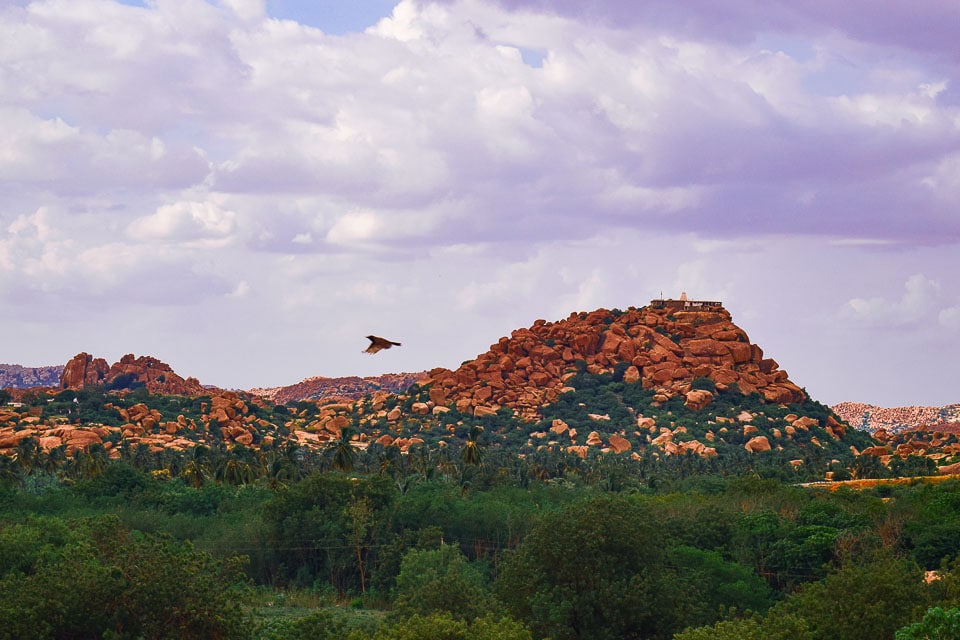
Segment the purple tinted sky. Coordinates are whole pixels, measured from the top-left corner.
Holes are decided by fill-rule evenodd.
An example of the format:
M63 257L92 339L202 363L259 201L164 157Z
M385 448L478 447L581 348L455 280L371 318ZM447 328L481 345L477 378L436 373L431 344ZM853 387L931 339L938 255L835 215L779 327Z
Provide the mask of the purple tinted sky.
M483 0L376 2L281 0L18 0L0 4L0 300L1 362L31 365L62 364L80 350L114 360L126 353L154 355L206 383L238 388L290 384L310 375L361 375L459 365L518 327L584 310L642 305L661 293L723 300L740 326L818 400L900 405L960 403L953 370L960 359L960 106L957 2L700 0L632 2ZM361 354L368 332L405 343L374 357Z

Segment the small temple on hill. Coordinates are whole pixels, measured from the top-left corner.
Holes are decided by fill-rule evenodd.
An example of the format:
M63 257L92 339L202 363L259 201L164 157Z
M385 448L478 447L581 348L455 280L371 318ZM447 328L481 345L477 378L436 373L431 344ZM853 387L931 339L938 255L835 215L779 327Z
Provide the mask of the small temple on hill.
M661 309L665 308L675 310L714 310L723 308L722 302L718 301L694 300L688 299L686 292L682 292L679 299L666 299L662 298L651 300L650 307Z

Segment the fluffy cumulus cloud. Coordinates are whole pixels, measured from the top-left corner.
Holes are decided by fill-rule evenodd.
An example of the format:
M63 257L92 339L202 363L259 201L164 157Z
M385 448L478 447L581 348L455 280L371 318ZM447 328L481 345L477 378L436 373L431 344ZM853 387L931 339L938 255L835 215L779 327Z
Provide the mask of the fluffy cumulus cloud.
M160 206L153 214L136 219L128 225L128 233L130 237L146 241L158 241L170 243L181 243L188 247L198 243L202 246L218 246L228 241L235 226L235 213L225 209L213 202L184 201Z
M3 330L34 338L0 359L35 365L63 361L77 350L157 351L207 382L229 386L276 385L310 375L359 374L457 364L519 326L591 307L640 305L661 292L725 299L739 321L796 362L800 383L840 400L947 402L954 391L940 379L916 381L897 398L871 396L870 376L884 376L883 365L844 369L842 381L818 369L811 350L792 346L799 335L834 345L836 358L855 363L877 331L904 332L910 351L933 372L956 360L958 201L960 197L960 61L950 27L960 18L958 4L942 0L915 7L893 2L756 2L568 0L401 0L362 31L326 31L321 20L278 18L271 0L192 0L136 3L113 0L19 0L0 6L0 294ZM359 360L351 339L375 329L420 347ZM213 348L227 333L261 364L254 371L237 355ZM58 320L53 311L67 305L88 322ZM293 365L287 352L314 356ZM123 332L134 317L142 331Z
M940 291L940 282L928 279L921 274L914 274L905 281L903 294L899 300L890 300L883 297L863 298L853 298L846 303L841 313L843 317L868 326L877 326L889 328L898 328L910 325L915 325L931 318L936 318L938 313L937 304Z

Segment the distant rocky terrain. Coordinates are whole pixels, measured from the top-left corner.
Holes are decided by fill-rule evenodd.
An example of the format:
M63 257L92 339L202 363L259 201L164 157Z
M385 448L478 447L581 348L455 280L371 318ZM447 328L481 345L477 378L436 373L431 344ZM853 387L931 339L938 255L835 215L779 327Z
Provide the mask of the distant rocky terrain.
M853 402L843 402L830 407L838 416L855 428L874 433L881 429L889 433L898 433L936 425L945 426L960 422L960 404L953 404L940 407L920 406L909 406L884 408L875 405Z
M94 384L143 384L151 393L175 393L181 395L202 394L215 387L202 385L194 378L185 379L176 374L168 365L153 357L128 355L110 366L104 359L80 353L64 365L29 367L16 364L0 364L0 389L59 388L75 389ZM249 389L248 393L264 397L278 404L307 400L325 400L334 399L357 400L375 392L401 393L415 383L432 380L431 372L416 372L387 373L376 376L311 377L291 385ZM960 427L960 403L941 406L915 406L885 407L859 402L841 402L830 407L837 416L854 428L872 433L882 430L892 434L938 425L949 432ZM465 365L466 370L458 375L467 378L473 376L482 381L484 376L477 376L477 364L493 357L490 352ZM481 365L487 378L497 366ZM607 343L607 352L612 349L613 341ZM535 325L529 331L533 332L544 323ZM434 370L433 376L441 375L441 370ZM509 369L510 365L506 360L502 363Z
M415 373L388 373L377 376L359 377L355 376L343 377L325 377L319 376L307 378L296 384L276 387L250 389L249 393L267 398L279 405L304 400L323 400L335 398L354 400L362 398L366 395L381 391L396 393L403 392L413 384L427 376L425 371Z
M53 387L58 385L64 367L62 365L54 366L26 367L15 364L0 364L0 389L17 389L35 387Z

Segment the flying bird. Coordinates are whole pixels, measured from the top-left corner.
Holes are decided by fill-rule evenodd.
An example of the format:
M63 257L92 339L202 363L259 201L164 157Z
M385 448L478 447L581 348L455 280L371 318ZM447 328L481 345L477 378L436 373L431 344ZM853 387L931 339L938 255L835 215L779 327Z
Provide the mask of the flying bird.
M384 349L388 349L394 346L401 346L401 342L395 342L378 336L368 335L367 337L371 343L363 352L370 354L374 354Z

